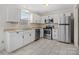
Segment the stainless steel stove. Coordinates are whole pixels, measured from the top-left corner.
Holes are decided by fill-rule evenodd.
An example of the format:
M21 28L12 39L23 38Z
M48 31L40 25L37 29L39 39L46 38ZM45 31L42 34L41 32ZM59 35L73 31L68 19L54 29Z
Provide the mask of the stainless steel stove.
M44 38L48 39L52 39L52 27L48 27L44 28Z

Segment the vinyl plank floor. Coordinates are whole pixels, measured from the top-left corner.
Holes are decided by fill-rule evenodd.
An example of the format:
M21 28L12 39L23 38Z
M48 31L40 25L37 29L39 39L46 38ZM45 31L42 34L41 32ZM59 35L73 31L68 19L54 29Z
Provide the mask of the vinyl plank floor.
M33 42L30 44L22 48L18 49L18 50L11 53L9 54L14 55L78 55L79 53L79 48L75 48L73 44L67 44L63 43L53 40L44 39L40 39L40 40ZM4 52L3 54L5 54Z

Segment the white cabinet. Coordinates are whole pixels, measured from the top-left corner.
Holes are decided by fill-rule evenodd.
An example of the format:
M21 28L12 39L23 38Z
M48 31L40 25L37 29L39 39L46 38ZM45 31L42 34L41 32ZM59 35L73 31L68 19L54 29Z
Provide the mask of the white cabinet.
M6 32L6 48L7 52L11 52L21 47L22 47L23 42L23 38L22 37L23 33L21 32Z
M35 30L29 30L30 34L29 33L30 38L30 42L34 41L35 39Z
M53 33L52 37L54 38L52 39L58 40L58 30L57 29L53 29L52 33Z
M58 15L54 15L53 17L54 23L58 23L59 18L60 19Z
M24 45L25 45L29 43L29 37L30 39L29 34L29 32L27 31L25 31L23 37L24 35L23 44Z
M40 19L41 23L45 23L45 21L44 17L40 17Z
M40 16L36 14L32 13L32 16L33 20L38 20Z
M30 43L35 40L35 30L26 30L28 31L24 31L24 34L23 45L25 45L29 43Z
M45 23L46 16L42 16L41 19L43 24L44 23Z
M40 16L36 14L33 13L32 16L32 22L35 23L40 23L41 21L40 20Z
M28 31L15 32L6 32L6 42L5 40L6 44L6 50L7 52L11 52L17 49L30 43L35 40L35 30L26 30Z
M40 37L43 38L44 32L43 34L43 29L40 29Z
M58 40L58 32L59 28L58 30L58 25L54 25L54 28L52 30L52 35L53 39Z

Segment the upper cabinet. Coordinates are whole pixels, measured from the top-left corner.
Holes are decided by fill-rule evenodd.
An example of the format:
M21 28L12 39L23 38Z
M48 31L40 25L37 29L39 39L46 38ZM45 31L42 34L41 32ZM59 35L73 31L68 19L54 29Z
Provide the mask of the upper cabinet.
M40 20L40 16L38 14L32 13L32 22L35 23L40 23L41 21Z
M42 16L40 17L41 23L45 23L45 18L46 20L47 16Z
M17 4L13 5L14 4L10 5L5 5L5 6L3 10L5 11L4 15L6 15L6 19L5 17L6 21L19 21L23 20L32 22L36 23L40 22L39 18L40 20L40 16L37 14L29 11L29 10L22 8L18 5ZM3 7L2 6L2 8L3 8ZM37 22L37 20L38 20L38 21Z
M7 16L6 20L9 21L19 21L20 19L20 13L21 11L18 5L6 5L6 9L7 15L5 16Z
M21 9L21 20L25 20L31 23L39 23L40 21L40 16L35 13L33 13L26 9Z
M58 15L47 15L45 16L41 16L41 19L42 23L58 23L59 17ZM51 21L51 19L52 19L52 20Z

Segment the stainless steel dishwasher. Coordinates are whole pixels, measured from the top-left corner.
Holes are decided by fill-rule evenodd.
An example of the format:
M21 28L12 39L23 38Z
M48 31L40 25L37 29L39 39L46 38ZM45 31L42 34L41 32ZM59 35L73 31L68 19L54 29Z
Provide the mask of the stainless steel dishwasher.
M36 29L35 32L35 41L39 40L40 38L40 29Z

